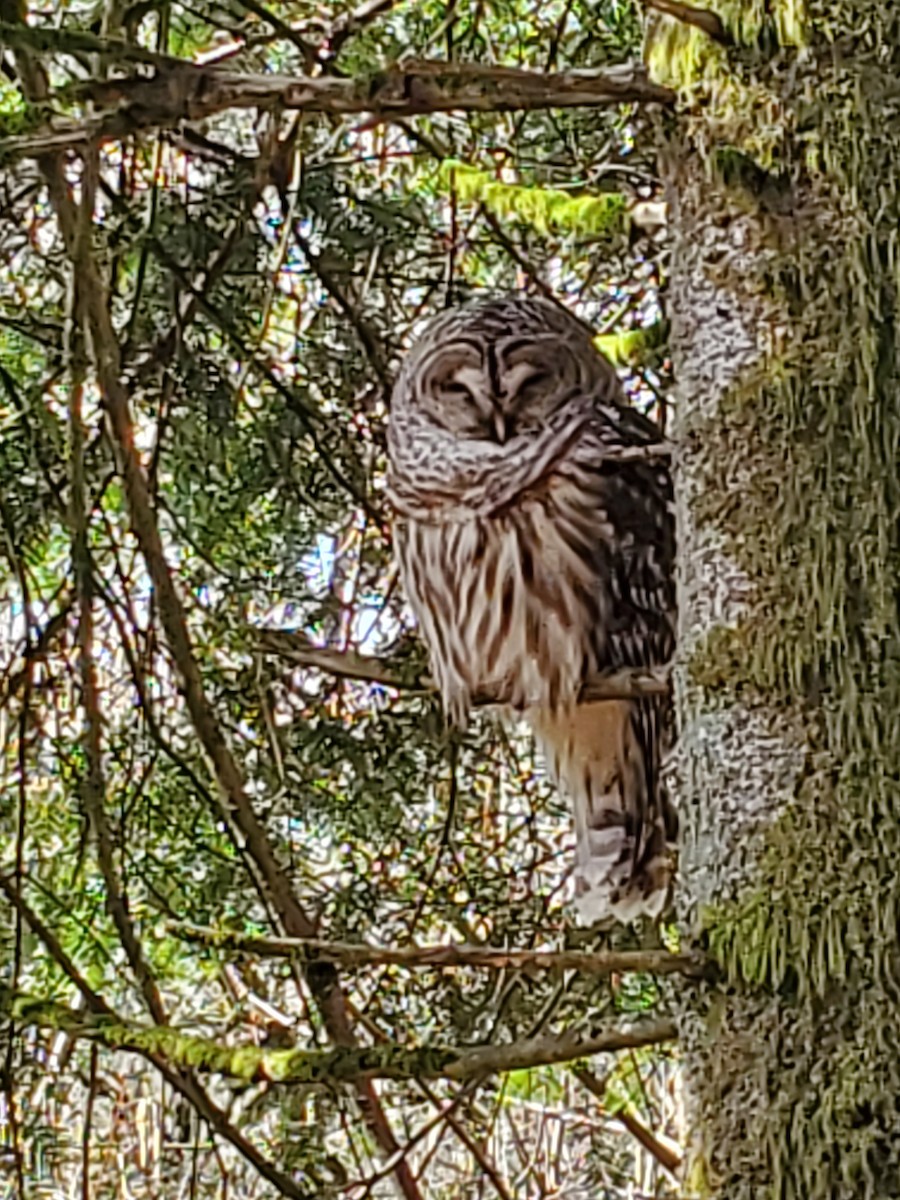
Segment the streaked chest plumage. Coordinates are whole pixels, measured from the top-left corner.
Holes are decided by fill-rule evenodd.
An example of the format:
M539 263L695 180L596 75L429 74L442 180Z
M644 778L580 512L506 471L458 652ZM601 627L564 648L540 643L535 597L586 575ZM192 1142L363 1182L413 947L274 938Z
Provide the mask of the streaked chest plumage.
M519 710L533 707L554 709L575 702L584 677L597 667L597 639L602 637L603 590L596 588L595 567L599 540L613 533L594 497L586 496L573 481L558 477L505 513L445 523L408 519L397 522L395 537L406 591L432 654L433 669L448 712L460 722L473 697L488 698Z

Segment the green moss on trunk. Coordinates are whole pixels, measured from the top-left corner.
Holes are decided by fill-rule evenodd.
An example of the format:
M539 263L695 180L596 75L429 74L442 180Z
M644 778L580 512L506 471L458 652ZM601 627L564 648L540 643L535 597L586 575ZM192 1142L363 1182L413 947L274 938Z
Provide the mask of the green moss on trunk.
M796 6L778 6L780 30L766 57L716 49L705 59L703 83L695 72L693 96L704 95L717 117L712 131L698 119L698 148L712 179L723 142L765 174L775 166L785 194L774 210L757 187L759 285L778 298L789 324L771 368L734 387L713 420L690 427L690 437L706 440L714 466L697 516L722 531L728 555L754 584L748 613L737 627L712 629L690 668L711 704L749 698L803 729L808 759L791 806L766 833L753 887L706 912L707 938L733 981L731 992L704 994L711 1076L700 1084L714 1192L731 1197L795 1197L809 1200L900 1195L900 960L896 922L900 908L900 428L900 187L900 7L869 0L810 3L806 23ZM763 5L734 3L719 12L740 44L751 42ZM759 1111L733 1113L727 1099L737 1072L758 1073ZM766 1037L750 1046L728 1018L752 994ZM748 118L764 95L776 98L777 129L748 130ZM808 41L802 56L784 47L789 24ZM745 207L755 192L743 176L728 181ZM751 482L736 495L726 485L753 466Z

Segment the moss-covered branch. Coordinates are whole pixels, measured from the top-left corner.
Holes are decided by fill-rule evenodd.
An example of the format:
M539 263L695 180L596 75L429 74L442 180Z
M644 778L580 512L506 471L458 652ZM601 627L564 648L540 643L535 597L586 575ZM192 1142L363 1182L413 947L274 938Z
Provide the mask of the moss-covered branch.
M427 1046L412 1048L394 1045L339 1047L329 1050L265 1050L249 1045L229 1046L170 1027L142 1027L110 1016L77 1012L57 1002L1 989L0 1008L20 1024L43 1027L95 1042L110 1049L137 1053L149 1057L164 1057L171 1066L198 1071L209 1071L246 1082L269 1080L282 1083L314 1085L356 1082L374 1078L410 1079L447 1078L460 1080L563 1062L583 1057L670 1041L678 1035L674 1023L663 1018L597 1031L570 1030L500 1046L491 1045L464 1047Z
M626 198L618 192L574 195L557 189L502 181L489 171L481 170L451 159L441 165L441 177L446 187L453 189L462 203L479 204L499 218L518 220L533 227L543 234L551 230L586 235L596 235L622 229L626 221Z

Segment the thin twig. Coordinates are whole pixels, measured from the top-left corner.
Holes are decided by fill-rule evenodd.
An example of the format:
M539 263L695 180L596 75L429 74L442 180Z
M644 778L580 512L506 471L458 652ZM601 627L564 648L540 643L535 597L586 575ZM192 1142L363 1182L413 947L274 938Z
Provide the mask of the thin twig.
M316 51L300 34L269 9L255 0L239 0L240 5L271 26L280 37L291 42L299 51L303 59L306 70L312 70L317 60Z
M92 1045L91 1050L89 1067L88 1092L82 1130L81 1163L82 1176L81 1185L81 1200L90 1200L90 1156L93 1116L97 1087L98 1046Z
M94 646L94 596L93 569L89 538L85 460L86 431L81 414L87 367L83 297L78 279L80 266L90 242L94 194L90 181L97 171L94 156L85 163L85 198L79 211L78 229L73 254L72 308L69 351L72 386L70 408L71 465L71 523L73 531L72 553L79 613L78 626L79 669L84 723L85 772L79 792L96 842L98 861L105 885L107 909L119 935L120 942L154 1020L159 1024L167 1021L163 1004L129 913L127 898L121 890L115 861L114 844L104 805L106 789L103 764L102 721Z
M363 1189L357 1200L362 1200L370 1194L377 1183L391 1174L396 1162L407 1158L416 1145L442 1123L446 1122L454 1110L471 1095L475 1081L470 1081L459 1089L454 1097L441 1107L439 1101L434 1101L437 1112L409 1136L396 1155L370 1174L365 1178L345 1184L343 1191L354 1192L358 1189Z
M682 1165L682 1157L678 1152L659 1140L653 1132L624 1109L615 1113L615 1117L666 1170L677 1175ZM578 1066L572 1068L572 1072L579 1081L599 1102L602 1107L606 1105L606 1080L600 1080L588 1067Z
M368 0L356 9L347 11L337 18L331 26L326 37L329 59L334 58L348 39L360 32L369 24L388 11L396 4L398 0Z
M484 1178L490 1182L500 1200L513 1200L512 1196L495 1165L475 1138L473 1138L463 1123L451 1112L446 1117L447 1123L458 1139L470 1153L478 1166ZM433 1104L437 1104L437 1097L424 1081L419 1081L420 1088Z
M307 238L305 238L300 228L300 222L295 219L293 223L293 232L294 240L306 258L313 272L352 325L377 377L384 387L388 388L390 384L390 377L384 357L381 341L373 330L358 311L344 290L336 276L328 267L322 256L316 254Z

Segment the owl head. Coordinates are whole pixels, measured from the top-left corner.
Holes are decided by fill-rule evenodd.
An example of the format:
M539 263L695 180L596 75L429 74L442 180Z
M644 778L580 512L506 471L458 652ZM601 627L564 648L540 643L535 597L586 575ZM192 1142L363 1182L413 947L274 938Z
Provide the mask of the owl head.
M392 422L436 428L461 439L505 443L513 438L545 429L558 413L603 389L605 396L616 397L620 386L612 366L594 349L589 332L578 320L547 299L532 297L507 297L483 300L439 314L428 325L406 358L395 388L392 403Z

